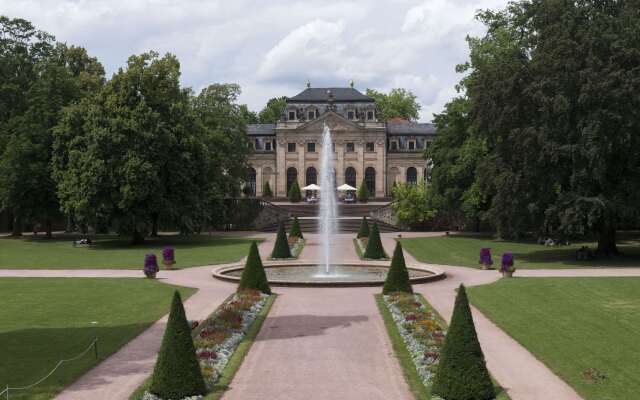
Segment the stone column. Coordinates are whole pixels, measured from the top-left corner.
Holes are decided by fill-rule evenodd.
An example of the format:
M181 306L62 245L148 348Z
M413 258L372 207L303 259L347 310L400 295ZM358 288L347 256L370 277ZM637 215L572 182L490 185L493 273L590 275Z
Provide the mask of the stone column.
M277 198L284 198L287 196L286 189L286 160L285 160L287 148L287 143L285 138L280 138L277 140L276 159L276 168L274 174L275 185L272 189L275 191L274 196Z
M256 197L261 197L262 195L263 188L262 175L262 166L260 166L255 168L256 170Z
M298 164L296 168L298 172L298 176L297 178L300 188L305 186L306 171L305 158L306 147L306 142L302 140L298 140L297 142Z
M336 158L336 183L338 187L345 183L345 175L344 152L344 144L334 140L336 153L333 154Z

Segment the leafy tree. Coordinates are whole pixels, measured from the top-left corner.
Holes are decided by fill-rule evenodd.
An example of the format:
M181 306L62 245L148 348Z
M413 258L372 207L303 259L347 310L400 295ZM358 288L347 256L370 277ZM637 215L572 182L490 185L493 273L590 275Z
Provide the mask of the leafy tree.
M379 259L386 258L386 256L381 240L378 225L374 222L371 228L370 233L364 255L363 256L364 258L373 259Z
M288 242L287 237L285 230L284 223L281 222L278 229L276 239L272 253L270 258L279 259L290 258L292 257Z
M370 89L366 89L366 95L374 98L379 109L379 118L386 121L393 118L400 118L413 121L418 120L421 106L416 96L411 91L401 88L394 88L387 94Z
M477 336L465 288L461 283L459 288L450 325L441 354L440 360L434 382L432 392L447 400L489 400L496 397L493 386Z
M427 200L430 206L434 208L439 216L447 218L453 225L464 226L467 221L473 221L477 230L483 212L488 207L488 200L480 189L476 180L477 167L488 154L483 139L472 132L471 102L468 97L462 96L455 98L445 105L445 110L433 118L438 130L438 134L425 152L427 158L432 164L427 191Z
M251 245L249 253L241 277L238 287L238 292L247 289L256 289L266 294L271 294L271 290L267 278L258 250L257 244L254 240Z
M263 197L268 198L269 198L273 197L273 193L270 186L269 181L265 182L263 190Z
M290 231L289 236L292 237L296 237L302 239L304 238L302 232L300 228L299 221L297 217L298 216L294 216L293 222Z
M427 200L427 191L424 182L420 182L417 184L407 184L403 183L396 185L393 191L395 201L392 205L397 217L402 221L412 224L419 224L423 226L426 221L432 218L436 215L436 211L430 206Z
M292 185L290 189L288 194L288 198L290 202L295 203L299 202L302 200L302 196L301 192L300 187L297 180L295 180Z
M150 392L164 399L177 399L206 394L206 389L204 381L196 355L190 327L187 321L179 291L175 291L167 324L152 377Z
M259 121L257 113L249 110L246 104L241 104L243 105L239 105L239 111L243 118L245 123L248 124L257 124Z
M383 294L389 294L395 292L413 293L408 272L403 254L402 247L399 241L397 241L390 267L383 288Z
M120 69L98 94L87 98L64 109L61 120L55 130L53 169L63 209L82 222L93 223L102 218L115 222L120 232L131 236L134 243L140 243L155 224L160 215L187 231L197 226L206 216L210 209L209 197L218 179L228 179L214 169L215 164L207 146L208 132L203 130L190 106L189 91L180 88L178 59L168 54L161 58L154 52L129 57L127 69ZM234 171L229 170L227 176L233 176Z
M272 98L268 101L266 106L260 111L258 115L258 119L260 123L275 123L280 120L283 111L286 105L287 98L283 96L282 97Z
M357 198L359 202L367 202L369 198L370 195L365 181L363 180L357 192Z
M370 233L369 226L366 216L363 216L357 235L357 238L368 237Z

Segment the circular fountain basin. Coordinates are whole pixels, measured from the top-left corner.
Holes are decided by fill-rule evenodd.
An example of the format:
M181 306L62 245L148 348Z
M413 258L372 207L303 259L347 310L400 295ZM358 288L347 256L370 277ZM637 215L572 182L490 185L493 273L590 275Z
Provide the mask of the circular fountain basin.
M384 264L377 265L369 263L354 263L335 265L330 265L329 274L325 272L323 267L313 263L270 263L265 265L265 269L269 283L276 286L380 286L384 283L389 267ZM444 272L420 266L408 266L409 275L411 283L421 283L444 278ZM222 267L213 270L213 276L218 279L235 282L239 281L244 267L241 263L230 266Z

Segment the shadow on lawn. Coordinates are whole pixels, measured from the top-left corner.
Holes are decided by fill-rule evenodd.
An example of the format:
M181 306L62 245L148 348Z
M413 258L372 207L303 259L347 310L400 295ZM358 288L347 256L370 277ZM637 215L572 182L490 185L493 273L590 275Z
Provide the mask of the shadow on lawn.
M31 384L45 376L52 370L60 359L68 359L77 356L89 346L94 338L98 337L98 358L96 359L93 349L78 360L62 364L54 374L32 389L10 392L10 399L29 399L42 400L51 398L99 363L114 353L149 327L151 323L140 323L108 327L48 328L18 330L0 333L0 346L3 350L0 366L0 385L3 390L7 385L17 387ZM108 383L116 376L125 376L134 372L139 372L139 364L152 362L156 352L153 352L150 360L145 348L141 348L130 352L128 357L114 370L99 377L92 377L83 389L88 389ZM165 328L163 324L152 328L161 336Z
M369 317L365 315L327 316L310 315L290 315L286 316L268 317L260 332L265 334L258 335L257 340L269 340L286 339L311 336L316 336L324 334L327 329L339 327L347 328L353 324L367 321Z

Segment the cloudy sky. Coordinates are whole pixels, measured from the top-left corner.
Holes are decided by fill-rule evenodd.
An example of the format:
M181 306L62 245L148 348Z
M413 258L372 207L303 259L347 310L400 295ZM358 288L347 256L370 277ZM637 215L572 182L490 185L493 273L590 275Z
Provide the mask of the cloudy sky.
M243 92L241 98L252 110L260 110L269 98L282 95L292 96L303 89L307 78L313 87L346 86L352 78L358 90L372 88L383 91L402 86L414 92L422 104L421 120L429 121L455 93L454 85L461 79L454 71L455 65L467 59L466 35L481 35L484 27L473 19L477 10L503 8L507 0L317 0L313 1L245 0L205 1L179 0L0 0L0 14L28 19L39 28L55 35L58 40L85 47L103 63L109 75L125 64L128 55L153 49L161 53L172 52L181 60L183 84L198 90L213 82L235 82L241 85Z

